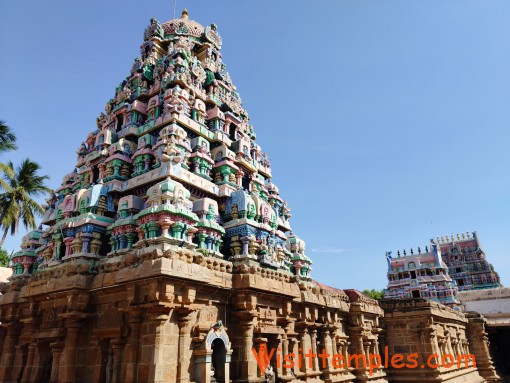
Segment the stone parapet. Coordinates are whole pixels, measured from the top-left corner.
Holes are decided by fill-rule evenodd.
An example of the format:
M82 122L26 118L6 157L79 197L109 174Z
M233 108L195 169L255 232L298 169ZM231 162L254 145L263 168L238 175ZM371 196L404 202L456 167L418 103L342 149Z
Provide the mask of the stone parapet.
M380 303L384 311L382 326L384 330L384 363L391 382L465 382L480 383L486 381L476 367L477 354L471 349L469 321L466 315L438 303L420 299L406 299L404 300L384 300Z

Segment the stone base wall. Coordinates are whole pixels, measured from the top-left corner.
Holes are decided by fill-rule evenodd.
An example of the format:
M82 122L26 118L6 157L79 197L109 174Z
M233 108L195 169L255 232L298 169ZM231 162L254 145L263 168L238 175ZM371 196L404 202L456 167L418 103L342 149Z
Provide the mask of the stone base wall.
M474 383L492 381L499 381L492 368L488 349L483 349L484 338L484 329L474 322L474 318L440 304L422 299L384 300L380 304L384 311L383 325L385 349L384 353L385 357L384 362L391 382L446 382L450 383L465 382ZM475 336L472 332L480 332L480 337Z
M94 263L78 259L40 271L32 277L16 277L1 287L0 306L0 382L107 383L163 382L188 383L211 383L213 374L217 381L252 382L272 381L295 382L429 382L483 382L474 365L449 372L438 369L397 371L390 368L345 362L353 355L385 360L384 350L388 347L390 353L434 350L433 332L446 338L446 331L467 347L467 342L474 342L473 351L483 355L483 340L466 337L466 329L480 329L476 319L471 328L465 316L439 306L410 303L402 309L385 302L386 317L377 302L354 290L338 290L312 282L300 280L289 273L263 268L257 262L247 259L233 263L210 257L189 250L170 248L140 249L122 257L108 257Z

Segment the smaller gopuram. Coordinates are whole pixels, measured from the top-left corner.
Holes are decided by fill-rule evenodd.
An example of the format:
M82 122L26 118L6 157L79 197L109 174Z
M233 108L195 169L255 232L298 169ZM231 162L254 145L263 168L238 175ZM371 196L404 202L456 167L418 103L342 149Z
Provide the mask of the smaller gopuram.
M445 263L448 267L450 276L456 283L460 291L469 290L487 289L501 287L500 278L492 265L487 261L485 253L481 247L479 239L476 232L448 236L437 237L436 241L440 247L442 258Z
M386 253L386 257L388 265L388 285L384 297L390 299L424 298L451 306L459 304L457 297L458 289L449 274L447 265L442 259L441 250L437 243L431 240L430 247L426 247L424 253L419 246L416 253L411 249L408 255L404 249L403 256L398 250L397 257L393 258L390 251Z

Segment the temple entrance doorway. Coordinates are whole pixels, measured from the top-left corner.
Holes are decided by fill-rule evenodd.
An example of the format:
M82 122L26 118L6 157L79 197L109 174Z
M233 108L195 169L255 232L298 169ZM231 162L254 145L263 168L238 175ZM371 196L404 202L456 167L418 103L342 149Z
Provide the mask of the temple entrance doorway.
M211 358L212 362L212 366L214 369L214 373L213 378L219 383L225 383L225 372L226 358L227 352L224 341L220 338L216 338L212 343L211 347L212 349L212 356Z
M501 378L506 382L510 382L510 351L508 347L510 343L510 327L487 326L487 331L489 336L491 356L492 356L494 365Z
M229 338L221 321L219 321L213 325L199 346L193 351L194 377L195 383L230 383L230 365L232 350Z

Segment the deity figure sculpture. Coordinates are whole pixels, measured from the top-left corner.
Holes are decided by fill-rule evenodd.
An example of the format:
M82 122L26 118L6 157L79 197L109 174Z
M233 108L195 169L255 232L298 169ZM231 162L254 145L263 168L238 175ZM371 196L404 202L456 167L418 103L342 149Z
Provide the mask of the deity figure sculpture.
M145 29L144 34L144 40L148 40L152 37L156 37L163 38L164 36L164 31L162 26L155 18L151 18L150 23L150 25Z
M132 75L139 71L141 68L141 62L140 58L136 57L134 61L131 69L131 73Z
M176 143L174 136L170 136L169 141L167 141L167 145L163 150L163 152L161 156L161 162L170 162L171 164L172 165L177 164L181 162L183 158L181 151L177 146Z

